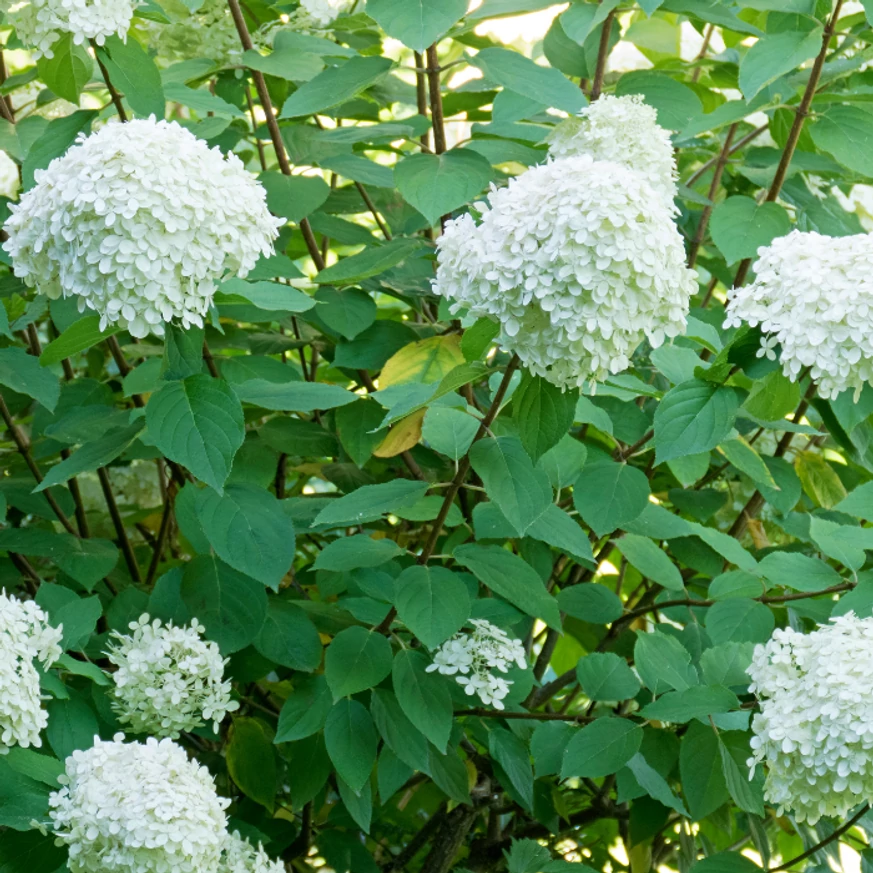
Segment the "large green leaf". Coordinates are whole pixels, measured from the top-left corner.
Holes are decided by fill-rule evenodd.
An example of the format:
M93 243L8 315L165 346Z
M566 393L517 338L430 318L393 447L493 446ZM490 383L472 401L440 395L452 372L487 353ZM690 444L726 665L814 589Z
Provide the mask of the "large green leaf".
M262 379L252 379L234 386L234 390L240 400L266 409L302 412L331 409L353 403L358 399L357 395L337 385L313 382L299 382L277 383Z
M466 13L468 4L466 0L369 0L366 11L383 29L389 35L399 40L414 51L421 52L434 43Z
M614 774L629 761L639 750L642 740L643 732L640 726L628 720L607 717L598 719L578 731L571 739L566 749L561 772L562 778L577 777L600 777Z
M41 367L38 359L26 353L23 349L16 347L0 348L0 385L34 398L50 411L54 410L60 394L60 387L57 377L50 371Z
M356 284L368 278L381 274L403 262L410 255L420 249L420 244L417 240L407 239L396 239L383 245L368 247L359 253L343 259L321 271L314 280L320 284L334 284L340 286Z
M786 235L791 229L791 222L784 208L776 203L767 202L758 204L751 198L743 196L732 196L716 206L712 214L710 230L714 242L729 264L755 256L760 247L768 245L774 238Z
M335 67L330 67L299 87L287 100L282 109L281 118L291 118L305 116L328 109L354 97L384 76L394 63L390 59L382 57L354 57Z
M114 34L107 38L102 48L98 50L100 58L107 69L114 85L124 96L130 106L137 115L145 118L154 114L159 120L164 117L165 99L160 73L154 61L133 36L129 36L125 41Z
M786 31L768 34L754 43L744 55L739 68L739 86L746 100L750 100L764 87L816 55L821 50L822 36L822 28L820 26L800 31Z
M648 504L649 486L645 474L634 467L609 461L603 461L585 467L574 485L573 498L575 507L583 519L599 537L615 530L634 520L641 514Z
M330 193L330 188L320 177L299 175L287 176L275 171L265 171L259 175L258 179L266 191L267 203L272 213L297 223L323 205Z
M859 106L838 104L830 107L818 117L810 129L813 141L818 148L830 153L840 163L865 177L870 175L873 156L873 114Z
M357 626L353 626L342 631L336 636L328 648L325 657L325 676L335 700L352 695L377 685L392 671L392 649L386 638L380 633Z
M459 630L469 617L471 605L467 588L457 575L447 569L438 567L412 566L403 571L395 582L395 603L400 620L429 648L434 649Z
M321 664L322 647L318 632L305 611L291 601L270 597L264 622L254 642L254 646L260 653L273 662L298 671L312 672Z
M429 487L427 483L404 479L361 487L351 493L333 501L320 512L314 521L315 525L327 525L348 526L362 524L381 518L385 514L412 506L424 496Z
M440 752L444 752L452 730L452 702L445 678L427 671L428 659L419 652L404 648L395 655L392 670L392 678L394 691L403 712L413 725L426 736Z
M81 93L93 74L93 61L84 46L75 44L71 33L65 33L52 44L52 57L40 57L37 66L39 76L57 96L78 105Z
M234 719L226 752L227 768L236 785L248 796L271 812L274 808L278 779L274 748L265 726L259 719L243 717Z
M534 462L555 446L567 432L573 423L579 393L572 391L564 391L541 377L525 377L513 396L514 418L519 427L519 435L523 445Z
M338 774L354 792L360 792L370 775L376 760L378 741L378 735L370 715L362 704L356 700L345 698L335 704L328 716L325 728L325 739L328 752Z
M244 439L244 421L240 401L225 381L204 375L195 375L183 380L167 382L150 398L146 408L146 420L148 436L165 456L186 467L197 477L220 493L229 474L234 458Z

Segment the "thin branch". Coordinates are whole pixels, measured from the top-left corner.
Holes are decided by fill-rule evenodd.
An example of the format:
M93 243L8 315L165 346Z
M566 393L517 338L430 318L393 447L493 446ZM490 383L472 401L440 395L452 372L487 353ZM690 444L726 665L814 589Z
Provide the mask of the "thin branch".
M446 141L442 100L441 94L440 71L436 46L432 45L426 50L427 66L427 75L434 142L434 153L441 154L446 151Z
M174 483L170 483L165 501L157 539L154 547L151 561L146 575L146 585L151 586L155 579L167 542L172 522L174 501L176 488Z
M113 104L117 114L121 122L128 122L128 117L124 108L121 96L112 83L107 69L101 60L98 47L94 39L89 40L102 76L107 87Z
M111 484L106 468L102 467L98 469L98 476L120 547L132 579L138 583L142 582L141 574L119 510L112 491Z
M732 146L728 154L728 158L743 148L763 133L769 129L769 124L764 124L749 133ZM691 187L720 159L718 154L708 160L684 183L685 187Z
M691 77L691 81L695 83L699 80L702 70L702 66L698 63L705 58L707 52L715 29L715 25L710 23L706 26L703 37L703 41L700 50L691 63L696 64Z
M416 67L415 73L416 77L416 97L418 113L427 119L428 116L428 107L427 86L425 64L424 58L420 52L414 52L415 63ZM427 130L420 136L420 143L423 149L427 151L431 151L429 132Z
M847 822L828 836L793 859L778 866L770 868L766 873L776 873L787 869L813 855L829 844L837 840L860 820L870 809L870 804L867 803Z
M589 98L592 102L597 100L601 96L609 50L609 43L612 26L615 15L615 9L611 9L603 23L601 32L595 71Z

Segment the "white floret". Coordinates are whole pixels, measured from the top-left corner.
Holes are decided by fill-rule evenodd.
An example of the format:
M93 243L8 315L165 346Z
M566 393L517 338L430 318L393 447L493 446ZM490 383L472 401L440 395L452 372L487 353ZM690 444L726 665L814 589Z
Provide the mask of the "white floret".
M41 747L41 731L46 727L48 719L42 704L40 681L35 662L47 669L59 658L62 652L59 644L62 636L62 628L48 625L48 616L34 601L23 601L7 595L3 589L0 593L0 755L6 754L13 745Z
M676 185L677 173L674 150L669 131L658 125L656 109L645 103L639 95L614 96L606 94L583 109L578 116L572 116L559 123L547 138L550 155L556 159L586 154L595 159L622 164L643 176L653 189L662 195L671 204L677 193Z
M112 675L114 686L113 708L122 724L129 725L134 732L177 738L184 731L190 731L211 720L216 731L227 713L238 709L239 703L231 699L231 682L223 680L226 660L222 658L216 643L201 640L205 628L194 619L190 627L177 627L170 623L164 626L158 618L151 622L148 615L143 615L130 625L131 635L115 633L106 656L117 669Z
M110 742L96 737L91 749L76 751L66 760L62 788L49 796L50 816L58 843L68 846L70 873L202 873L217 869L226 840L226 808L230 801L217 796L212 776L206 768L189 759L183 749L171 740L150 738L145 743L124 743L120 733Z
M118 323L136 337L163 333L165 323L201 326L216 291L216 281L230 275L246 276L260 255L269 255L282 220L269 215L264 190L233 153L224 156L178 124L150 119L107 125L85 138L36 175L37 185L23 195L5 226L10 238L3 245L12 258L15 275L50 298L76 297L81 312L87 307L101 315L101 328Z
M744 323L761 329L765 339L758 355L776 359L776 344L781 345L780 360L784 374L796 382L807 367L821 397L827 399L849 389L859 393L864 385L873 382L873 245L868 234L859 234L836 238L796 230L758 250L758 259L753 266L755 281L729 291L725 327L737 327Z
M449 222L438 242L438 264L434 292L451 299L453 313L465 309L473 316L487 316L500 323L502 345L517 354L528 369L562 387L579 387L590 381L600 381L627 368L635 348L646 338L655 347L684 332L690 299L697 289L695 272L686 268L683 242L672 220L673 209L638 173L619 164L582 155L555 160L533 168L490 193L490 204L475 204L482 214L478 224L469 213Z
M766 762L765 796L779 811L791 810L797 819L813 825L823 816L843 818L858 804L873 801L873 617L859 618L850 612L806 635L790 629L776 629L768 643L756 646L748 672L752 679L751 689L760 698L760 712L752 719L752 757L747 761L752 771L758 763Z
M460 632L440 646L435 653L431 664L426 668L427 672L439 671L442 675L454 675L457 683L463 687L468 696L477 696L486 705L491 705L500 710L504 708L503 699L508 695L513 682L493 673L494 670L505 675L514 664L523 670L526 665L526 653L520 641L510 638L503 630L484 620L474 618L470 623L473 627L473 633Z
M339 15L350 10L353 4L353 0L301 0L300 7L304 20L300 23L309 23L317 27L325 28L330 26Z
M280 860L271 860L261 845L256 848L251 845L247 839L243 839L237 831L227 836L225 846L225 853L218 873L285 873L285 866Z

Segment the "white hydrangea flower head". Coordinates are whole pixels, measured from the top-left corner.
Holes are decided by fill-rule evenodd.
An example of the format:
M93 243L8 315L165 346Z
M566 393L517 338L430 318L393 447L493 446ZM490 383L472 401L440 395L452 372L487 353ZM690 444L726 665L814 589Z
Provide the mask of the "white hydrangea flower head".
M0 11L5 13L6 21L14 27L21 42L32 50L36 58L53 58L53 45L65 34L72 34L74 44L81 45L92 39L99 45L103 45L107 37L114 34L125 41L136 4L130 0L23 0L0 0Z
M285 866L280 860L271 860L260 844L255 849L248 840L241 837L239 832L235 831L227 836L225 846L225 853L218 873L285 873Z
M597 160L609 161L626 166L642 175L655 191L671 203L676 195L677 172L674 151L669 131L659 126L655 109L644 102L640 95L613 96L605 95L582 109L578 116L572 116L560 122L547 137L550 155L556 159L586 154Z
M528 369L562 387L578 387L591 380L600 381L627 368L634 350L646 337L654 347L684 332L690 299L697 289L695 272L686 268L683 242L672 220L672 210L639 174L621 165L582 155L555 160L533 168L490 193L490 204L476 204L482 215L479 225L469 213L449 222L438 242L438 263L434 291L452 300L452 313L465 309L473 316L487 316L500 323L502 346L517 354Z
M525 650L520 641L511 638L504 631L485 620L473 619L470 623L473 627L473 633L460 632L442 644L434 654L433 663L426 668L427 673L437 671L445 675L453 675L469 696L477 695L485 705L491 705L500 710L504 709L503 699L508 695L512 682L492 672L506 674L513 664L524 670L527 664Z
M177 627L170 623L165 625L145 614L128 625L133 634L113 633L107 654L109 661L118 668L112 675L115 687L112 705L121 723L129 725L134 732L176 738L184 731L190 731L211 720L216 731L227 713L238 709L239 703L231 699L231 682L224 680L224 668L227 662L221 655L216 643L200 639L205 629L195 618L189 627Z
M43 707L39 676L34 662L38 662L47 670L63 653L59 644L62 637L62 628L50 626L45 612L34 601L23 601L8 595L0 589L0 755L6 754L13 745L41 747L41 731L46 727L48 719Z
M101 315L101 328L118 323L135 336L162 335L167 322L201 326L213 298L218 280L228 275L246 276L261 255L272 254L272 243L283 221L269 214L263 188L232 152L225 156L176 123L151 119L104 125L35 175L37 184L22 196L5 226L9 236L3 247L12 256L15 275L51 298L76 296L81 312L87 307Z
M96 737L91 749L75 751L65 762L65 775L61 779L62 789L49 795L50 815L58 843L69 847L69 869L74 873L201 873L217 869L226 837L226 816L224 811L230 801L218 796L209 770L188 758L184 749L169 739L150 738L144 743L124 743L120 733L108 742Z
M867 233L836 238L795 230L758 250L758 259L753 266L756 275L754 282L729 291L725 327L738 327L743 323L760 328L765 337L759 356L774 357L776 342L781 345L780 361L785 375L795 382L807 367L820 396L827 399L849 389L859 393L865 383L873 382L873 247Z
M301 24L307 23L316 27L327 28L343 13L349 11L353 5L354 0L300 0Z
M748 672L752 679L751 689L760 698L760 712L753 717L750 768L766 761L765 797L780 811L791 810L798 820L814 824L823 816L845 817L859 803L873 801L873 617L860 618L849 612L807 635L790 629L776 629L768 643L756 646Z

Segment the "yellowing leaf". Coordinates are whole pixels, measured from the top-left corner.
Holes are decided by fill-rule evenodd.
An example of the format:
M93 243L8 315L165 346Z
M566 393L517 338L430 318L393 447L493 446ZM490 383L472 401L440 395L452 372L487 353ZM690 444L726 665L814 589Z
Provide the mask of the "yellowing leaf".
M429 384L439 381L455 367L466 362L460 347L461 337L456 334L446 336L440 336L414 342L402 348L387 361L380 374L379 383L380 390L392 386L414 382Z
M821 455L809 452L802 452L797 455L795 462L795 470L807 495L825 509L831 509L846 497L847 492L841 480L831 465L827 463Z
M421 409L403 419L392 427L386 437L373 452L374 456L384 458L393 457L411 448L420 441L422 433L422 424L426 409Z

